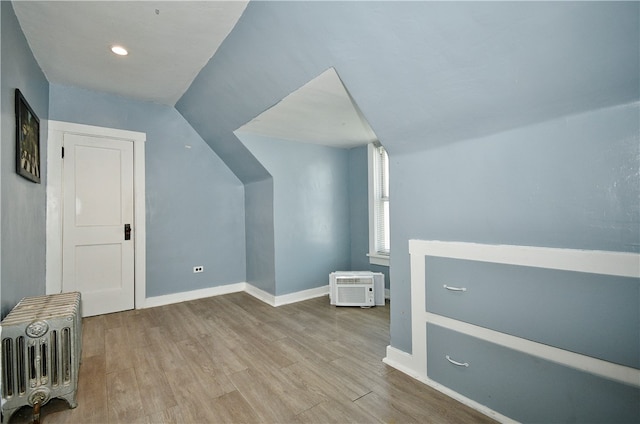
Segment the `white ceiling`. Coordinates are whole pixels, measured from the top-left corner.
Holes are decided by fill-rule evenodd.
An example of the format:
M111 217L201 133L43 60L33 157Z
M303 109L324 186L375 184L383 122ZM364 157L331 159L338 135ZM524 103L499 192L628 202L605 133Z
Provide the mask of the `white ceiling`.
M233 28L249 1L64 1L60 2L42 1L13 1L14 10L34 55L49 82L73 86L171 105L176 103ZM121 57L112 54L109 47L114 44L121 44L129 50L129 56Z
M376 141L376 136L352 100L334 68L330 68L320 75L283 99L278 103L233 132L240 137L244 133L252 133L268 137L343 148L349 148Z
M248 1L55 1L14 1L13 5L18 20L36 59L50 83L69 85L146 101L175 105L232 30L246 8ZM373 141L375 136L353 103L335 71L330 69L280 102L238 130L278 138L347 148ZM114 55L110 50L112 44L121 44L129 50L129 55L124 57Z

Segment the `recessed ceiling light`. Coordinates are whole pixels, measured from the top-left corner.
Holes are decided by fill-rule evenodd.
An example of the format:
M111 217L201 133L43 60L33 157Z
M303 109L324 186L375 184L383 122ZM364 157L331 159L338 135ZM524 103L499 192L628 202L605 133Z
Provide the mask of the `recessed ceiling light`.
M123 47L118 45L115 45L111 47L111 51L115 54L117 55L124 56L128 55L128 51Z

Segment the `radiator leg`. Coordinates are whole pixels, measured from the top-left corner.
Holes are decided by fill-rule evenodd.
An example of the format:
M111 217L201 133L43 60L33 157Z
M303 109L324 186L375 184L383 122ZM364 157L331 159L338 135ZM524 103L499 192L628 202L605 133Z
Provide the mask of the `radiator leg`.
M7 409L3 409L2 412L2 424L6 424L9 423L10 419L15 412L19 409L19 407L17 408Z
M77 389L73 391L73 392L63 396L59 396L59 398L65 400L68 404L71 409L72 409L76 408L78 404L77 401Z

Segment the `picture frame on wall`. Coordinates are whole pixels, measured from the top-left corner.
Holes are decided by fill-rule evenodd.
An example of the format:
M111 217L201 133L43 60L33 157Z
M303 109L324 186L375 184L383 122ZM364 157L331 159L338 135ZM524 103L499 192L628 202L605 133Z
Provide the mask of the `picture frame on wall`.
M33 110L29 105L19 89L15 89L16 136L16 169L18 174L27 179L35 183L41 183L40 163L40 122L37 116Z

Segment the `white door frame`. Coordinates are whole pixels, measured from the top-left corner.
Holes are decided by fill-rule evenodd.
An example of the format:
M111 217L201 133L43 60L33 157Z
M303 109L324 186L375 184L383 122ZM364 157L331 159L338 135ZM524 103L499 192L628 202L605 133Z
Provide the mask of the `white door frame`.
M48 121L47 173L46 256L46 294L60 293L62 289L62 241L63 197L62 160L61 153L64 134L69 133L99 137L104 137L132 141L134 146L134 222L135 242L134 250L135 254L135 309L143 309L146 296L146 250L145 197L145 151L146 133L115 129L58 121Z

